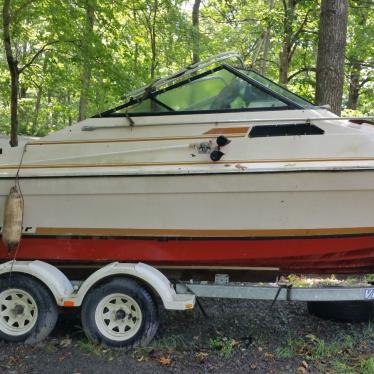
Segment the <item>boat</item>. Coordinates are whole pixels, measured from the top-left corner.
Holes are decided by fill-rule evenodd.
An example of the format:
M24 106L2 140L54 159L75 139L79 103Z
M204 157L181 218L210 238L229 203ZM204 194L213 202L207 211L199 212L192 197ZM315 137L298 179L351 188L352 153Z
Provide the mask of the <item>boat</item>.
M280 273L369 273L374 271L374 127L370 118L352 119L338 117L325 107L318 107L241 64L237 54L231 52L217 55L150 84L127 95L121 105L39 139L33 139L13 148L2 142L0 163L0 208L3 212L11 186L18 185L23 201L22 239L15 250L0 244L0 261L19 260L43 260L63 269L93 267L112 262L142 262L162 269L187 270L219 269L224 273L230 270L273 270Z

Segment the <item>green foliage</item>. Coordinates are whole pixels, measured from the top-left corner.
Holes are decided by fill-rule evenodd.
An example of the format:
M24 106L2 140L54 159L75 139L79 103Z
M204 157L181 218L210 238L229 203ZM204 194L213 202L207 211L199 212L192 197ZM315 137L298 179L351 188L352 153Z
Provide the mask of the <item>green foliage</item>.
M11 34L13 50L17 58L19 68L27 66L20 76L19 129L20 134L40 136L72 124L77 120L84 79L85 68L89 67L87 115L92 115L120 103L124 93L150 82L152 78L170 73L191 62L193 37L191 17L192 1L182 0L136 0L132 1L90 0L65 1L61 0L11 0ZM280 54L289 36L292 48L288 71L288 88L313 101L315 85L315 65L319 12L319 2L315 0L298 0L293 11L284 8L283 4L289 2L274 1L272 8L269 0L246 1L242 0L208 0L202 3L200 11L200 59L228 50L237 50L242 54L247 65L263 71L273 80L279 80ZM358 69L360 87L357 108L349 112L360 115L373 114L374 71L374 13L368 11L372 0L351 0L347 52L347 75L344 96L344 106L348 105L352 71ZM4 49L0 50L0 132L9 133L10 79ZM93 9L93 30L87 28L87 8ZM264 56L264 36L267 32L269 36L269 52ZM0 10L4 3L0 0Z
M101 356L103 353L103 349L102 347L95 344L85 338L80 339L77 344L79 349L83 352L92 355L97 356Z
M191 348L192 343L185 340L185 338L181 335L172 335L156 340L155 340L150 347L147 348L157 349L168 350L181 351L186 350Z
M374 357L372 357L362 361L360 365L360 374L374 374Z
M215 338L211 338L209 341L209 347L212 349L219 351L221 356L227 359L231 357L233 355L235 346L239 345L237 344L239 343L235 340L224 337L219 337Z
M351 332L337 335L333 341L327 342L323 339L313 335L309 334L304 337L295 337L290 335L282 346L278 347L276 351L276 355L278 359L285 360L297 357L301 360L305 360L311 367L316 368L318 372L328 373L351 374L355 373L366 374L374 374L374 357L368 357L366 356L358 357L355 352L354 348L360 345L364 339L372 339L373 335L373 328L369 325L363 336L362 335L355 335Z

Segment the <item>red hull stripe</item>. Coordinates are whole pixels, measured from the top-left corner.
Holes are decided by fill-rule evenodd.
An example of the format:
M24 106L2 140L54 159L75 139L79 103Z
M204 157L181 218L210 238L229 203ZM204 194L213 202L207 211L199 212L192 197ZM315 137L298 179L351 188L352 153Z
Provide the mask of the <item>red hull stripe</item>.
M239 240L234 239L218 240L185 240L153 239L146 238L140 239L128 238L124 239L82 238L23 237L16 259L23 260L31 260L38 259L48 261L71 262L107 262L111 261L134 262L140 261L151 264L166 265L192 265L260 267L278 267L284 270L347 272L351 271L374 272L374 236L363 235L363 236L304 238L291 238ZM9 259L5 249L1 244L0 249L0 259L5 260Z

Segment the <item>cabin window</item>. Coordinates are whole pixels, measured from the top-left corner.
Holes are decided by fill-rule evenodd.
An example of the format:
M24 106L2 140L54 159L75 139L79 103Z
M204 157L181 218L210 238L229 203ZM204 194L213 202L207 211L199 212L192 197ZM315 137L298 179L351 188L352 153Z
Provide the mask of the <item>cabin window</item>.
M323 135L325 131L315 125L306 123L304 124L285 124L269 125L253 126L249 134L249 138L264 137L290 136L316 135Z

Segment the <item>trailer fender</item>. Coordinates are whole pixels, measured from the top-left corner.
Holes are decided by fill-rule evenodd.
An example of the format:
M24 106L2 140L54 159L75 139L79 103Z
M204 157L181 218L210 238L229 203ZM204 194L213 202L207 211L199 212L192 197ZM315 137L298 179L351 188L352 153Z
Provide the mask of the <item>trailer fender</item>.
M137 279L150 288L160 297L165 308L170 309L178 310L193 309L195 302L195 296L191 294L177 294L168 279L159 271L153 267L142 263L122 263L116 262L105 266L94 273L82 283L73 300L65 300L75 306L80 306L82 303L87 293L97 284L106 279L117 276L128 276Z
M64 305L64 300L73 294L73 286L66 276L57 268L45 262L37 260L33 261L15 261L10 261L0 265L0 276L6 275L7 277L12 273L20 273L31 276L39 280L53 295L56 301L57 305L62 306Z

